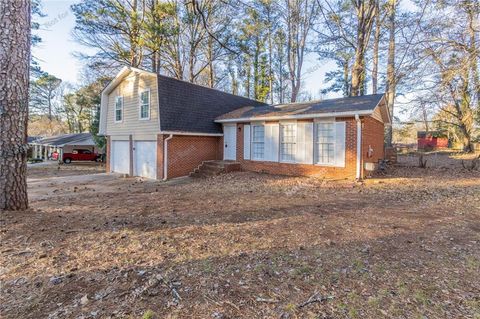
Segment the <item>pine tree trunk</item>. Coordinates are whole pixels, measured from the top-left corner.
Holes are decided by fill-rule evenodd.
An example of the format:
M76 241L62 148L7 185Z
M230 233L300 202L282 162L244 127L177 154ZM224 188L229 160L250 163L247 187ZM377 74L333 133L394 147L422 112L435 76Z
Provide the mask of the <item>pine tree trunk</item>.
M253 59L253 95L255 100L259 100L259 77L260 79L259 70L259 62L260 52L261 48L260 39L257 37L255 41L255 47Z
M272 104L273 106L274 101L273 82L274 78L272 65L273 61L272 35L271 24L269 25L268 34L268 42L269 50L268 48L269 60L269 84L270 104ZM268 17L270 24L271 22L270 17Z
M26 176L26 169L27 145L26 141L28 113L29 66L30 62L30 0L1 0L0 5L0 210L19 210L28 208Z
M377 0L376 7L375 30L374 38L373 51L373 57L372 80L372 92L373 94L377 94L378 88L378 72L379 50L379 45L381 32L381 28L380 21L381 23L380 15L379 4Z
M213 38L209 36L208 43L207 55L208 63L208 85L210 88L214 88L215 84L215 70L214 65L213 46Z
M141 60L138 54L138 44L140 28L138 21L137 11L138 7L138 5L137 0L133 0L132 5L131 3L132 8L130 42L130 65L134 67L138 67L140 64L140 60Z
M346 97L350 96L350 85L349 76L350 72L349 67L349 62L347 59L344 63L343 68L343 79L344 85L343 83L344 89L344 96Z
M358 24L356 33L357 33L356 47L354 61L352 69L351 90L350 92L351 96L359 96L365 94L365 57L369 42L373 25L373 22L377 13L374 0L367 1L359 1L356 5L357 16Z
M354 63L352 69L351 90L350 92L351 96L360 96L362 91L362 86L364 67L365 56L362 48L357 48Z
M397 0L389 0L389 33L389 48L388 52L387 73L387 92L386 96L387 102L387 108L390 114L391 119L393 120L394 108L394 103L396 91L395 66L395 28L396 8ZM392 147L393 132L392 123L386 127L386 141L387 147Z

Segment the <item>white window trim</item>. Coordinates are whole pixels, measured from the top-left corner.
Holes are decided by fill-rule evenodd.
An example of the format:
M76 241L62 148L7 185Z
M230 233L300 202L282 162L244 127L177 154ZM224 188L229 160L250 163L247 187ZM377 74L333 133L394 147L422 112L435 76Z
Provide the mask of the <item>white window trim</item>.
M139 94L139 120L144 121L150 120L151 118L151 93L149 87L148 89L142 90ZM148 117L142 118L142 102L141 95L146 92L148 92Z
M121 123L123 122L124 114L124 100L123 96L117 96L115 97L114 110L114 123ZM117 101L120 97L121 101L121 120L117 120L116 114L117 112Z
M256 123L250 123L251 135L250 139L251 139L250 156L252 161L265 161L265 126L263 122L259 123L258 122ZM264 132L263 149L263 156L264 157L260 158L255 157L254 148L254 144L257 142L254 142L254 127L263 127Z
M331 167L336 167L335 162L336 137L336 132L335 121L316 121L318 122L314 122L314 126L313 147L313 157L314 165L318 166ZM334 156L333 163L329 163L319 162L317 158L316 157L317 154L318 142L317 143L318 136L317 132L318 128L318 124L332 124L333 126L333 150Z
M297 122L295 121L280 121L279 124L279 148L278 153L279 151L278 157L279 163L287 163L292 164L297 163L295 159L295 157L297 153L297 133L298 135ZM294 145L295 143L293 158L292 160L282 160L282 126L284 126L285 125L294 125L295 139Z

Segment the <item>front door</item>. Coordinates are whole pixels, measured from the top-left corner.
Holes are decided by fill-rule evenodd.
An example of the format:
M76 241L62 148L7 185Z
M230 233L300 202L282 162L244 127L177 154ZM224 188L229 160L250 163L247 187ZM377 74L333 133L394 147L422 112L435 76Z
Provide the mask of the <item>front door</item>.
M224 125L223 129L224 133L224 160L236 160L236 126L234 125Z

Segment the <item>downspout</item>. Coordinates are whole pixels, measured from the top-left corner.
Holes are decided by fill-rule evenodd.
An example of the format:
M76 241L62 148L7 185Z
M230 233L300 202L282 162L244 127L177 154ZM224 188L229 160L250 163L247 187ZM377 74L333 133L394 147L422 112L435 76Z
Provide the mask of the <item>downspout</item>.
M357 150L356 171L356 180L361 180L361 157L362 153L361 149L362 139L362 129L361 122L360 118L358 114L355 114L355 119L357 126L357 146L356 144Z
M163 163L163 181L166 181L167 179L168 167L168 141L173 138L173 134L170 134L164 141Z

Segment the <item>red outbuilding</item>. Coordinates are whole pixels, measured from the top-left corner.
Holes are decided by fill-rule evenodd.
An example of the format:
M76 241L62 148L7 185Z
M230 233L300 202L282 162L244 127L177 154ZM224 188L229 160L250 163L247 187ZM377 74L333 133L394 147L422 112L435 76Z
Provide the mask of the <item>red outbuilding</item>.
M417 131L417 136L418 150L430 150L447 149L449 144L447 135L446 137L443 132L435 131L428 131L430 132L422 131Z

